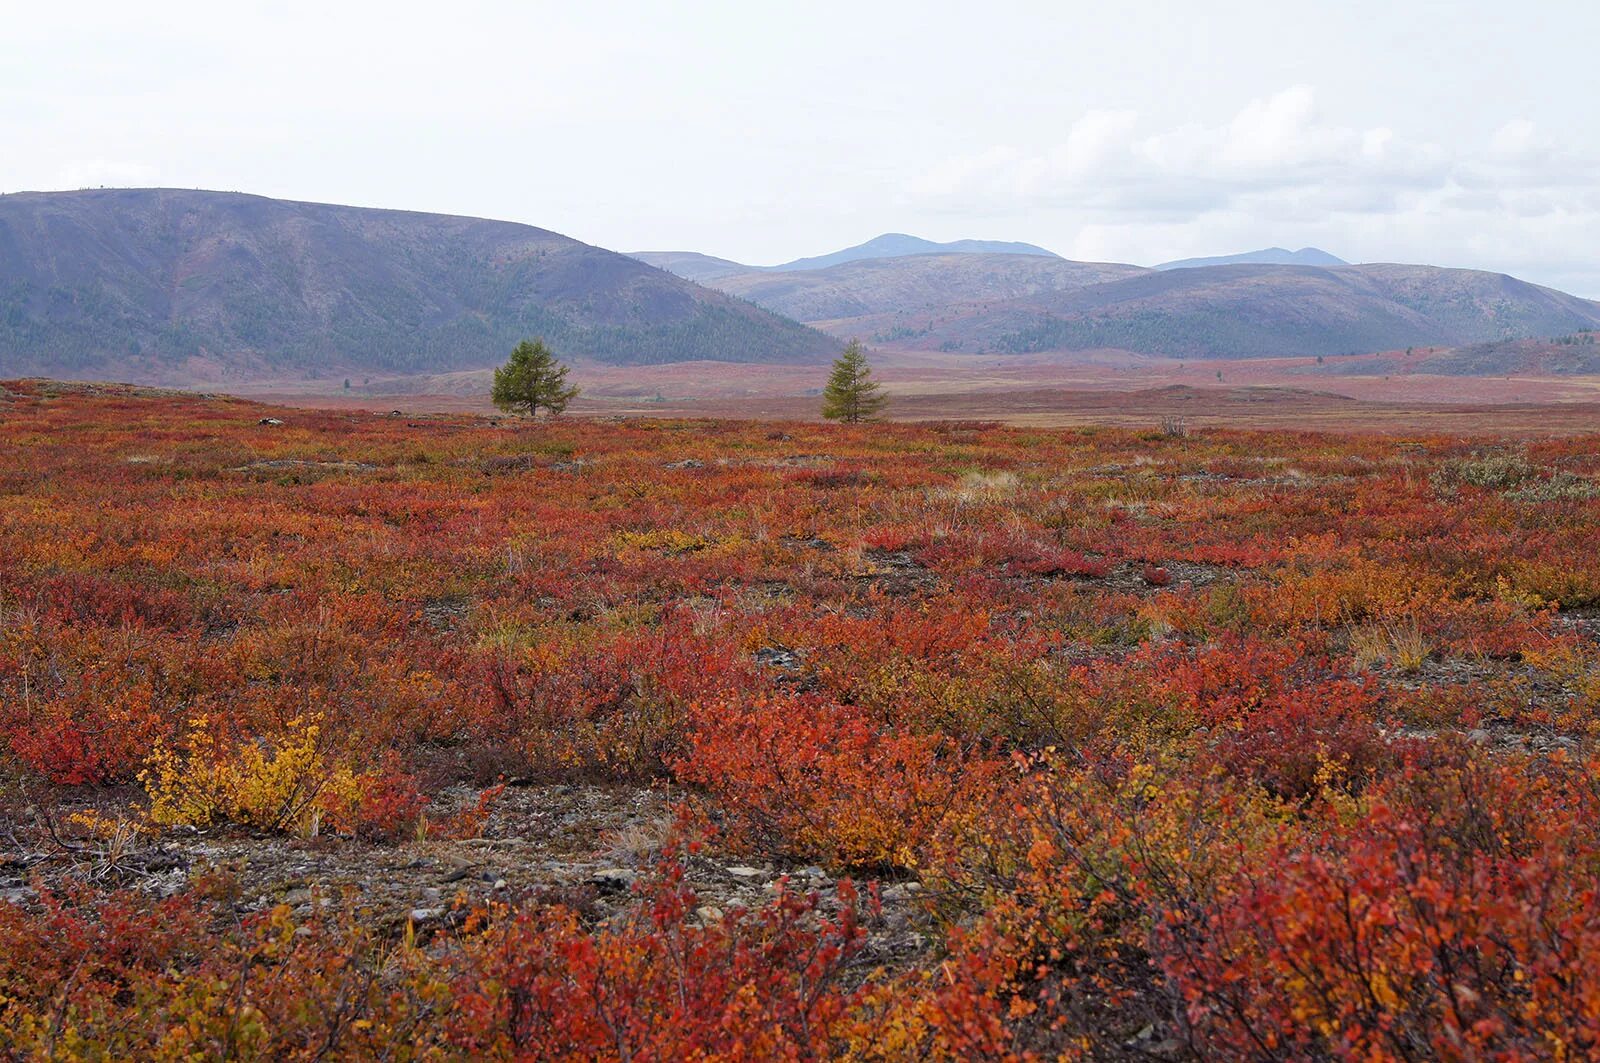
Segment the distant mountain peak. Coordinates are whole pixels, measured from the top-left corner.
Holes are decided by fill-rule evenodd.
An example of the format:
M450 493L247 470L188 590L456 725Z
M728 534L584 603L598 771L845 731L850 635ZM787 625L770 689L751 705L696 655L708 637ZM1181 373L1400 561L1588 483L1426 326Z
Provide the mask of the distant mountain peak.
M767 268L776 271L812 270L864 259L903 257L909 255L951 253L1023 254L1059 258L1055 253L1031 243L966 239L941 243L902 233L884 233L864 243L827 254L798 259Z
M864 243L822 255L798 259L772 266L753 266L691 251L639 251L630 253L631 257L698 283L710 283L738 274L768 272L787 272L819 270L856 261L938 254L1003 254L1035 256L1061 260L1061 256L1044 248L1029 243L967 239L941 243L903 233L884 233Z
M1275 246L1268 248L1230 255L1182 259L1159 264L1153 268L1160 270L1207 267L1211 266L1249 264L1292 265L1327 267L1345 266L1350 263L1316 247L1304 247L1293 251Z

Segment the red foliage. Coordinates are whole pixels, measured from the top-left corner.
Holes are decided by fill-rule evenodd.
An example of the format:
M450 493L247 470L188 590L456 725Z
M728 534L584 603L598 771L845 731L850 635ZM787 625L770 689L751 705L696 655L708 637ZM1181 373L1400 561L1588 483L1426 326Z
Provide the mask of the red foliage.
M1167 568L1147 563L1141 570L1141 577L1145 583L1155 587L1164 587L1170 584L1171 578Z
M827 1058L851 1027L854 994L843 985L843 971L867 940L853 887L843 886L837 916L821 915L817 897L780 889L772 902L755 912L736 911L706 922L692 922L698 899L671 867L626 923L591 933L582 929L570 911L523 912L493 919L481 939L472 943L456 981L444 1035L452 1049L478 1058L508 1050L517 1057L556 1060L717 1058L722 1059Z
M251 404L24 383L0 394L0 886L26 903L0 903L0 1051L19 1055L328 1057L459 1056L581 1058L1115 1058L1136 1051L1218 1058L1517 1059L1596 1056L1600 655L1590 608L1600 600L1600 450L1593 439L1527 442L1283 433L1024 430L991 425L768 426L714 421L557 421L514 432L474 418L402 419L298 410L266 432ZM538 789L691 805L723 858L921 879L896 895L894 943L923 942L906 953L867 950L854 887L702 914L685 875L728 871L685 858L636 895L545 903L460 880L477 901L411 935L393 913L319 904L261 913L262 899L187 891L171 902L63 886L81 880L170 882L140 862L201 842L183 830L188 808L230 846L305 845L353 859L376 844L405 849L404 868L516 832L531 876L553 848L586 866L655 848L651 822L585 841L586 817L509 823ZM273 812L280 793L308 814L280 820L316 839L256 838L203 802L215 755L237 793ZM173 791L154 822L135 783L160 749ZM429 797L475 791L462 810L439 815Z

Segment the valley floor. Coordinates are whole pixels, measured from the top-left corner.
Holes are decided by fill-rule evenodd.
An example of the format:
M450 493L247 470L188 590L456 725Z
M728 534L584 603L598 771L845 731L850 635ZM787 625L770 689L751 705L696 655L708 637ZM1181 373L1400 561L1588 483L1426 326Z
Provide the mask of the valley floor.
M1178 417L1199 425L1401 431L1425 424L1437 431L1474 433L1585 432L1600 430L1600 376L1484 377L1361 373L1372 355L1331 358L1184 362L1109 352L999 357L886 350L872 355L877 374L894 400L889 415L894 420L973 419L1040 426L1103 424L1136 427ZM826 366L679 363L659 366L577 365L572 378L585 389L573 411L592 415L729 417L753 419L815 419ZM261 401L386 412L491 414L488 371L357 382L347 391L338 380L215 384Z
M1013 391L901 392L900 414L941 421L852 426L757 418L806 395L663 397L658 416L574 417L528 424L476 415L463 399L295 394L295 406L113 386L0 382L0 1056L73 1058L636 1059L1584 1059L1600 1054L1600 441L1590 405L1395 405L1269 385Z

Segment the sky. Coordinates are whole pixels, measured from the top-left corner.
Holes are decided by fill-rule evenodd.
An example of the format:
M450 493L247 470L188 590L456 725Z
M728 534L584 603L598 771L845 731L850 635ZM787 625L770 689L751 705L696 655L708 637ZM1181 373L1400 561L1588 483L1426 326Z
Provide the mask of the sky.
M0 1L0 191L155 185L243 191L278 197L464 214L527 222L616 250L696 250L761 265L828 251L892 230L937 239L1028 240L1075 259L1146 263L1267 246L1318 246L1351 261L1399 261L1493 269L1600 299L1599 5L1590 0L1171 2L813 2L499 3L114 3Z

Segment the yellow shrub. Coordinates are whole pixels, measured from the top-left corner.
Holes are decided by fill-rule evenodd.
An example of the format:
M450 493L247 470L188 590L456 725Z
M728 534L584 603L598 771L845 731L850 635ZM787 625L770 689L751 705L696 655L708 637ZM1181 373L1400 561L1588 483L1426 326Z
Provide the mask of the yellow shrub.
M351 807L359 798L356 779L348 769L326 764L316 745L321 726L316 719L308 722L298 718L289 723L286 734L276 739L242 743L227 757L218 748L204 718L194 719L184 755L158 744L140 778L151 796L150 820L157 824L202 827L224 822L271 832L305 831L316 833L325 807Z
M673 528L664 528L635 532L620 532L612 540L618 548L631 548L643 551L656 550L672 554L680 554L700 551L721 545L726 541L718 536L696 534Z
M1351 629L1349 638L1352 656L1357 669L1369 669L1377 665L1386 665L1407 673L1416 673L1431 655L1433 648L1415 619L1407 621L1367 625Z

